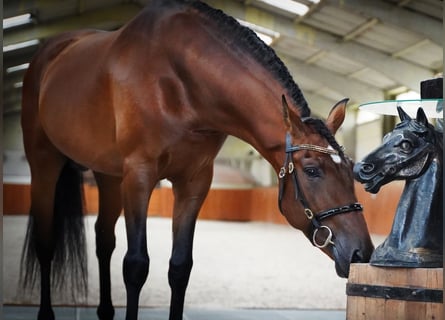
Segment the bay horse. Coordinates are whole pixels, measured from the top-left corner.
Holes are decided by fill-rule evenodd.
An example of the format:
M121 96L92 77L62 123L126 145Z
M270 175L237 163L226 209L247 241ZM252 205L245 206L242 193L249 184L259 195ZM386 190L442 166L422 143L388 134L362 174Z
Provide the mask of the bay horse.
M381 266L412 267L443 267L443 232L442 228L443 216L443 133L437 130L429 122L422 108L418 109L416 118L412 119L402 108L398 107L398 112L401 122L389 133L383 139L383 143L354 166L354 173L357 180L364 184L365 190L376 194L382 186L395 180L406 180L405 185L396 210L391 232L382 244L377 247L371 257L371 264Z
M152 191L160 179L170 179L174 193L173 240L168 276L171 291L170 320L182 319L185 293L192 267L193 236L198 213L210 187L214 160L227 135L239 137L258 150L280 176L279 207L291 226L303 231L310 240L334 260L338 276L348 276L350 262L368 262L373 247L362 212L354 192L352 164L333 136L344 120L346 100L341 101L332 110L326 122L312 118L304 97L285 66L272 49L263 43L250 29L243 27L233 18L199 1L153 1L132 20L118 30L110 32L87 30L64 33L49 40L36 54L24 78L22 120L25 150L31 171L31 198L30 220L22 259L24 284L34 284L40 269L40 305L38 320L53 320L54 315L51 305L51 286L69 277L61 272L74 268L71 284L85 290L85 262L81 245L85 243L81 219L80 168L90 168L93 172L99 189L99 212L95 226L97 255L100 273L100 300L97 312L99 319L112 319L114 315L110 289L110 258L115 247L114 226L123 207L126 226L127 250L123 262L123 275L127 293L126 320L137 319L140 292L149 273L146 231L147 207Z

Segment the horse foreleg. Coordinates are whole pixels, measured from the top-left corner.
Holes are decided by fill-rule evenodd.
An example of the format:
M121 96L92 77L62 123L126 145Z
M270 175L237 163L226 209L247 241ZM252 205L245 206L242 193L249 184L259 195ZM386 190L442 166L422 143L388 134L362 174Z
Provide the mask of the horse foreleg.
M121 179L114 177L101 174L95 172L95 176L98 187L99 195L99 211L97 220L95 225L96 239L96 254L99 264L100 292L100 300L97 312L99 319L106 320L114 318L114 308L112 303L111 292L110 265L111 256L115 248L115 237L114 228L122 208L122 203L120 193L120 187Z
M186 179L174 183L173 187L175 198L175 202L173 216L173 244L169 267L168 278L171 289L170 320L181 320L183 316L184 302L185 294L189 279L193 263L192 253L194 233L197 216L210 187L213 169L211 168L202 171L199 177L192 180Z
M155 185L156 181L150 177L149 170L145 167L130 167L125 170L121 188L123 197L124 211L125 217L128 248L123 261L123 273L127 294L127 301L126 320L137 320L140 291L147 278L149 270L149 258L147 250L146 231L146 217L149 197Z

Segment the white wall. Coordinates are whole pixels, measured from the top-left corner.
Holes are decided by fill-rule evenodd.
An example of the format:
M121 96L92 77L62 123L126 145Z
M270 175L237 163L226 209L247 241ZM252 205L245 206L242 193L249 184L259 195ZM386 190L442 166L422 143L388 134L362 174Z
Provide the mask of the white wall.
M3 181L18 183L29 183L30 179L30 173L28 164L25 157L22 139L22 134L20 122L20 113L15 113L4 116L3 121Z
M359 161L376 148L381 145L382 141L382 129L381 120L379 119L374 121L368 122L357 126L356 131L357 137L356 150L355 157L356 161Z

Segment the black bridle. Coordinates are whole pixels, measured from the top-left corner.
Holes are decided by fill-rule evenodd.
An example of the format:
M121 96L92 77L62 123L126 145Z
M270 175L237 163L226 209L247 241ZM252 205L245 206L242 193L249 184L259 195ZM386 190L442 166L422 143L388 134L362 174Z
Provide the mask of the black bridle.
M306 144L292 145L292 139L290 133L286 133L286 159L278 174L279 180L279 189L278 202L280 211L282 212L281 203L284 195L285 187L285 178L288 173L292 177L293 185L294 185L295 199L300 201L304 209L305 216L312 222L312 240L314 245L319 248L324 248L330 244L335 245L332 240L333 234L331 229L327 226L321 224L321 221L335 215L356 211L361 211L363 208L361 204L355 203L335 208L330 209L314 214L310 208L307 200L302 190L299 185L298 180L297 171L293 162L293 152L304 150L316 151L322 153L339 156L339 152L333 149L310 144ZM317 232L321 229L325 229L328 233L325 241L321 244L317 243L316 238Z

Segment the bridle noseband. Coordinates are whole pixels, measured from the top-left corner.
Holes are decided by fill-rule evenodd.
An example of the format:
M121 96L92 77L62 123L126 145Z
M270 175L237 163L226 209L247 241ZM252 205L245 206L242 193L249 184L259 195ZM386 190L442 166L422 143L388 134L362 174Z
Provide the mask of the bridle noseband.
M309 150L331 155L339 155L339 152L333 149L310 144L306 144L292 145L292 139L290 133L286 133L286 159L278 174L279 180L279 191L278 202L280 211L283 212L282 209L281 204L284 194L285 185L284 181L287 174L291 175L294 186L295 199L300 201L304 209L304 212L307 218L311 221L313 229L312 238L313 243L316 247L321 248L327 247L330 244L335 245L332 240L333 234L331 229L327 226L321 225L321 221L335 215L355 211L361 211L363 208L361 204L357 203L352 204L330 209L314 214L310 208L304 194L299 186L297 172L294 165L292 156L294 152L302 150ZM316 242L316 235L320 229L325 229L328 233L326 240L322 244Z

